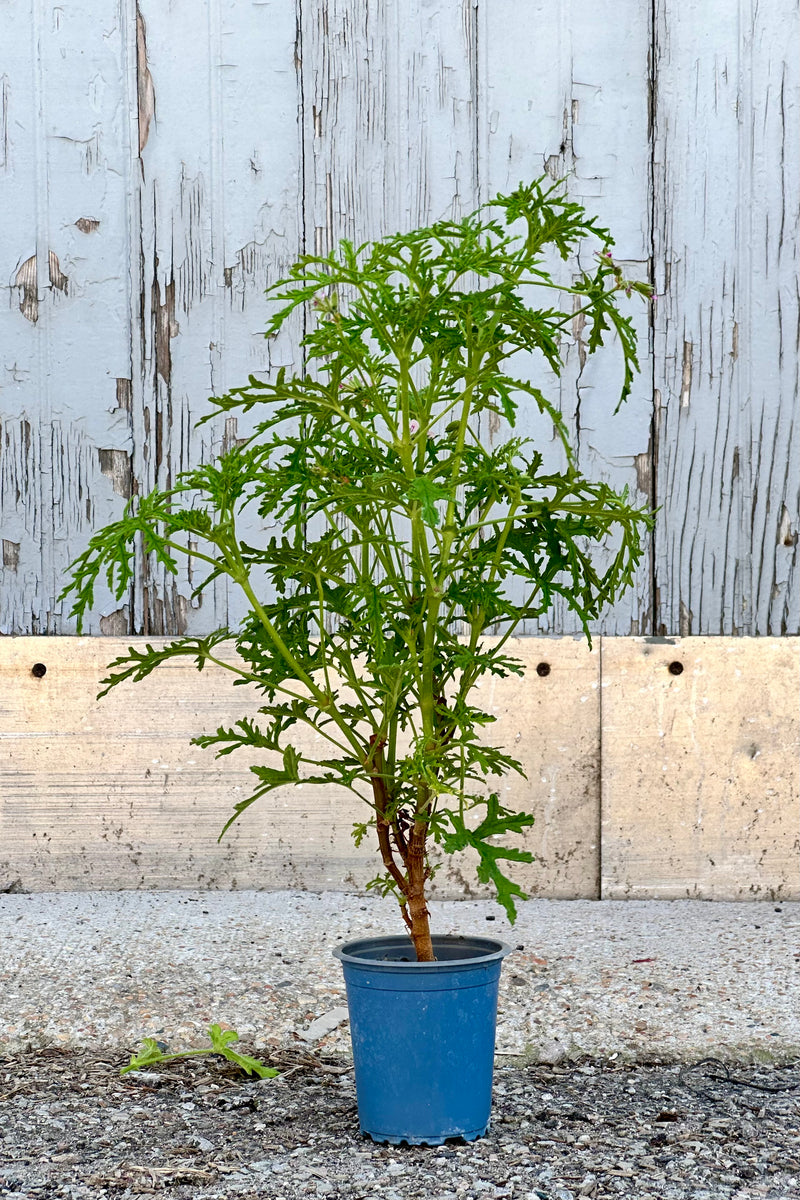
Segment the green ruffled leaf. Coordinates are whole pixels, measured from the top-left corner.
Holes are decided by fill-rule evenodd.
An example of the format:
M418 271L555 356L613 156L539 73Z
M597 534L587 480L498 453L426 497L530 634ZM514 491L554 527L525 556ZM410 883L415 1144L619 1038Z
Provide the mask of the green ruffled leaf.
M272 1078L279 1075L278 1070L266 1066L259 1060L231 1049L231 1043L239 1041L239 1034L232 1030L224 1030L217 1024L213 1024L208 1031L212 1045L213 1052L223 1055L226 1059L239 1067L248 1075L255 1075L260 1078Z
M490 838L504 837L512 833L519 834L534 823L535 819L532 814L513 812L500 806L499 795L492 793L486 801L486 816L476 828L469 830L460 814L453 812L446 814L452 828L452 833L442 835L441 843L445 852L452 854L470 847L479 853L477 873L480 882L493 884L496 890L498 903L503 907L512 923L516 920L517 912L514 899L528 899L519 886L507 877L500 866L500 860L529 863L533 861L533 854L511 847L498 846L490 842Z
M253 794L238 802L222 833L255 802L276 788L304 783L348 788L368 804L357 838L380 820L391 825L390 848L401 863L406 836L414 824L447 848L474 846L481 880L493 882L509 915L520 892L503 871L528 855L497 841L522 832L533 817L500 808L487 780L521 769L517 760L482 737L494 717L473 702L480 681L523 671L502 643L558 604L571 610L587 635L601 612L635 582L653 517L623 492L581 476L558 402L521 375L521 363L543 364L558 377L576 312L585 320L584 347L589 356L609 346L620 359L620 404L629 393L639 364L628 298L648 297L649 285L627 280L612 256L610 235L559 185L544 177L520 186L460 220L446 220L359 246L345 240L325 255L304 255L271 290L268 337L303 325L302 370L280 369L212 400L209 420L248 414L247 434L213 460L181 473L170 489L132 497L117 520L93 534L60 598L71 598L79 629L98 603L124 603L135 615L144 562L152 581L175 575L180 594L196 598L245 597L247 614L237 628L131 648L111 665L103 692L182 656L202 671L212 664L258 697L258 710L194 739L220 756L246 750L254 779ZM530 410L544 426L541 445L507 433ZM554 256L587 262L597 246L595 270L553 270ZM298 727L323 748L312 760ZM486 818L470 831L476 811L484 803ZM239 657L219 648L229 638ZM556 453L563 467L544 469Z
M408 490L409 497L420 504L423 522L430 527L437 527L440 523L440 515L436 506L437 502L444 501L450 498L449 491L428 477L422 476L417 476Z

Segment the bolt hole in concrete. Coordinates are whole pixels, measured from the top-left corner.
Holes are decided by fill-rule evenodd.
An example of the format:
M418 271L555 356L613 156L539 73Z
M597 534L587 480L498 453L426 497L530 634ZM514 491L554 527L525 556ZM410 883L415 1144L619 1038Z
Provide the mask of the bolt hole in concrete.
M678 661L674 661L669 664L669 673L674 676L678 676L682 674L684 669L683 664Z
M45 664L41 663L35 663L32 667L31 672L35 677L40 678L46 674L47 668Z
M550 663L542 662L537 665L536 670L537 675L541 677L546 677L550 674L551 670Z

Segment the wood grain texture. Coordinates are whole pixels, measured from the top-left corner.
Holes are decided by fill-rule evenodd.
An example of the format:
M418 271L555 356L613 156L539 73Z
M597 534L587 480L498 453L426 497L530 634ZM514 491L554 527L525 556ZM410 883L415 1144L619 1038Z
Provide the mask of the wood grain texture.
M535 862L513 867L513 875L530 895L557 898L627 897L800 898L798 750L800 746L800 662L789 639L598 639L593 650L574 638L522 638L509 647L527 666L525 679L487 680L476 701L497 718L486 738L518 757L526 774L497 781L505 803L536 816L536 823L517 844L533 851ZM250 759L237 753L220 759L190 744L191 737L256 713L260 699L219 668L207 667L200 677L191 663L173 661L140 684L120 686L99 703L94 699L109 660L126 649L129 639L32 637L0 640L0 889L51 890L160 887L362 889L380 868L370 835L358 850L350 838L351 825L367 816L359 800L340 788L309 785L279 789L251 807L218 844L221 827L251 787ZM468 854L445 859L432 891L441 898L483 894ZM315 750L310 735L301 736L300 749ZM684 668L678 676L668 669L676 661Z
M200 12L188 2L166 6L142 0L128 24L136 29L135 52L129 67L131 102L137 104L138 151L132 164L136 201L131 217L133 303L139 313L133 372L133 413L136 428L134 470L140 489L171 486L179 471L206 460L249 429L234 418L196 431L193 424L206 410L206 399L253 375L267 376L273 367L292 364L297 353L288 337L268 344L261 335L268 317L264 289L284 272L297 255L300 238L300 150L296 120L295 13L285 3L209 2ZM194 578L190 561L178 577L166 576L142 558L130 610L118 614L129 629L144 633L198 631L239 620L243 604L221 584L202 603L190 599Z
M359 890L380 871L380 860L370 835L358 850L349 835L353 824L368 817L366 806L345 789L309 785L278 789L249 808L218 845L217 839L236 802L248 795L253 783L248 757L235 754L219 758L190 744L191 737L248 716L256 720L260 696L246 687L232 687L230 675L218 667L206 667L201 677L188 661L173 661L137 685L121 685L100 702L94 700L109 661L126 650L130 638L34 638L0 639L0 891L12 887L31 891L177 887ZM517 678L486 682L486 694L476 697L498 720L489 730L491 743L504 746L522 761L527 780L514 775L499 783L510 806L534 812L538 822L521 843L537 856L533 865L516 867L512 875L534 895L596 896L599 864L598 815L599 655L571 638L534 642L528 639L508 645L530 668L522 695ZM466 855L452 857L436 878L435 894L441 898L488 893L477 885ZM312 733L299 733L298 748L316 756ZM533 669L545 655L551 674L540 678ZM37 663L47 668L42 676L32 672Z
M625 270L656 283L656 312L637 309L643 371L623 412L612 418L619 377L617 356L587 360L580 320L565 340L566 371L556 381L534 359L518 365L561 405L585 471L660 507L656 532L633 588L598 625L606 634L800 634L800 450L798 402L800 166L800 16L793 0L709 7L700 1L548 6L541 0L409 0L399 9L384 0L211 0L199 8L188 0L100 0L92 5L16 0L3 7L3 58L0 73L0 277L9 301L0 311L0 633L75 632L58 597L66 567L134 492L173 482L177 472L247 433L253 416L193 429L209 395L285 364L301 369L302 317L270 344L260 336L269 315L263 292L303 250L327 250L342 235L360 241L437 218L463 214L494 193L547 171L612 228ZM196 571L167 578L140 556L134 585L120 603L101 591L87 631L100 634L201 632L239 619L243 605L220 584L201 606L190 598ZM521 428L560 461L549 423L525 412ZM528 633L574 631L574 617L561 606Z
M497 719L486 730L487 742L502 747L521 761L526 778L510 775L492 784L498 789L502 803L534 815L536 823L521 837L508 838L508 844L527 849L535 858L531 864L510 865L509 873L530 895L560 899L599 897L600 843L600 644L596 641L591 651L583 637L511 638L507 644L509 653L526 665L525 678L488 679L474 692L476 702ZM491 889L475 885L476 854L466 853L445 858L442 870L434 879L434 893L450 896L491 895Z
M568 193L613 232L616 256L632 278L647 280L650 259L649 152L647 127L649 27L647 11L639 5L621 23L618 5L564 3L554 7L538 0L522 5L510 0L495 0L478 6L482 55L478 84L480 124L479 186L483 200L545 173L568 180ZM620 354L613 341L595 358L587 358L585 340L588 332L578 318L561 346L566 365L557 379L538 356L517 356L522 371L562 410L580 468L589 478L605 481L620 490L628 486L635 501L644 506L650 502L649 448L652 405L647 306L638 301L628 305L639 335L642 372L623 411L614 417L622 381ZM646 551L634 586L596 627L609 634L647 633L652 615L650 555ZM555 470L563 467L563 453L548 419L522 407L518 426L546 453ZM527 632L579 632L575 615L559 597L552 612L527 628ZM554 278L570 284L579 265L591 271L596 243L585 243L576 262L563 264L553 255ZM546 306L553 302L549 292L540 298Z
M737 9L659 0L654 81L654 227L658 301L656 328L656 501L662 506L656 536L655 601L659 630L679 634L797 634L800 629L800 574L797 551L800 479L798 355L800 328L797 281L800 258L800 101L800 15L794 0L780 0L768 6L741 0Z
M773 638L690 638L667 641L604 638L602 653L602 898L800 899L800 783L797 766L800 743L800 661L792 640Z
M0 160L0 201L5 217L0 226L0 259L9 302L0 313L0 491L2 538L7 545L0 583L0 630L58 633L63 628L57 600L65 567L95 526L110 519L118 508L121 471L112 479L109 456L131 453L127 416L118 412L116 378L128 374L130 319L125 282L128 258L125 207L128 173L124 145L123 30L113 5L99 15L81 7L41 3L6 5L3 12L3 150Z
M345 877L356 858L349 836L350 812L358 804L334 791L299 794L294 805L275 793L247 822L240 821L218 846L217 839L237 800L247 795L251 781L247 763L232 756L216 761L211 753L189 745L192 735L257 711L258 697L239 687L233 693L228 674L219 668L199 674L189 664L173 663L133 688L118 688L100 703L94 700L110 657L124 652L129 642L112 638L6 639L2 644L2 735L0 739L4 783L0 819L0 885L7 887L18 878L25 890L173 887L181 878L195 886L230 888L292 886L329 887L343 862ZM339 815L339 830L332 834L329 819L335 807ZM30 670L36 661L47 667L41 678Z
M326 254L342 236L358 244L435 219L459 217L476 205L475 87L474 83L476 43L474 7L469 0L447 4L408 0L400 10L385 0L319 0L301 4L302 108L304 141L306 241L309 251Z

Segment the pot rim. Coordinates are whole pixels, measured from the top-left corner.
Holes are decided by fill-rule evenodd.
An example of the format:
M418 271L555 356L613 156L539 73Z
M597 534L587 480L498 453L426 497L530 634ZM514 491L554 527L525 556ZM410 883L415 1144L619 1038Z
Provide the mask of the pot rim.
M341 944L332 949L333 956L343 963L392 971L414 971L421 972L481 965L502 959L513 951L513 947L499 939L475 935L433 934L432 939L435 951L437 945L453 946L462 943L466 949L469 945L480 952L465 957L441 959L431 962L420 962L414 959L402 961L366 956L357 952L367 948L384 948L388 951L396 949L413 949L409 935L386 935L355 939Z

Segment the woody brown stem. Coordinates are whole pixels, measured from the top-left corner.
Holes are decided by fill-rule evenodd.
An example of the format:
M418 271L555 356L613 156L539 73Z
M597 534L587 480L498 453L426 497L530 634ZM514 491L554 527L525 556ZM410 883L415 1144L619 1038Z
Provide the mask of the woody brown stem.
M395 862L390 837L391 824L386 815L386 803L385 784L378 778L372 775L371 782L375 804L377 833L380 851L384 865L403 895L407 895L408 886L407 881Z
M427 833L427 821L417 819L409 840L407 861L408 879L408 906L410 918L410 933L416 952L418 961L434 961L428 909L426 904L425 893L426 872L425 867L425 844Z
M404 896L407 895L408 883L394 860L390 834L392 825L387 815L389 800L385 779L382 743L378 742L373 735L370 739L371 752L370 756L371 762L370 782L372 787L376 819L376 823L379 846L384 865Z
M388 814L389 798L384 771L383 746L373 736L370 740L371 781L376 817L376 826L380 851L384 865L397 886L403 898L401 902L402 913L414 945L418 961L434 961L427 906L424 891L426 878L425 861L425 845L428 824L423 820L416 820L407 841L397 821L392 821ZM391 839L392 832L406 871L405 875L399 868L395 860Z

